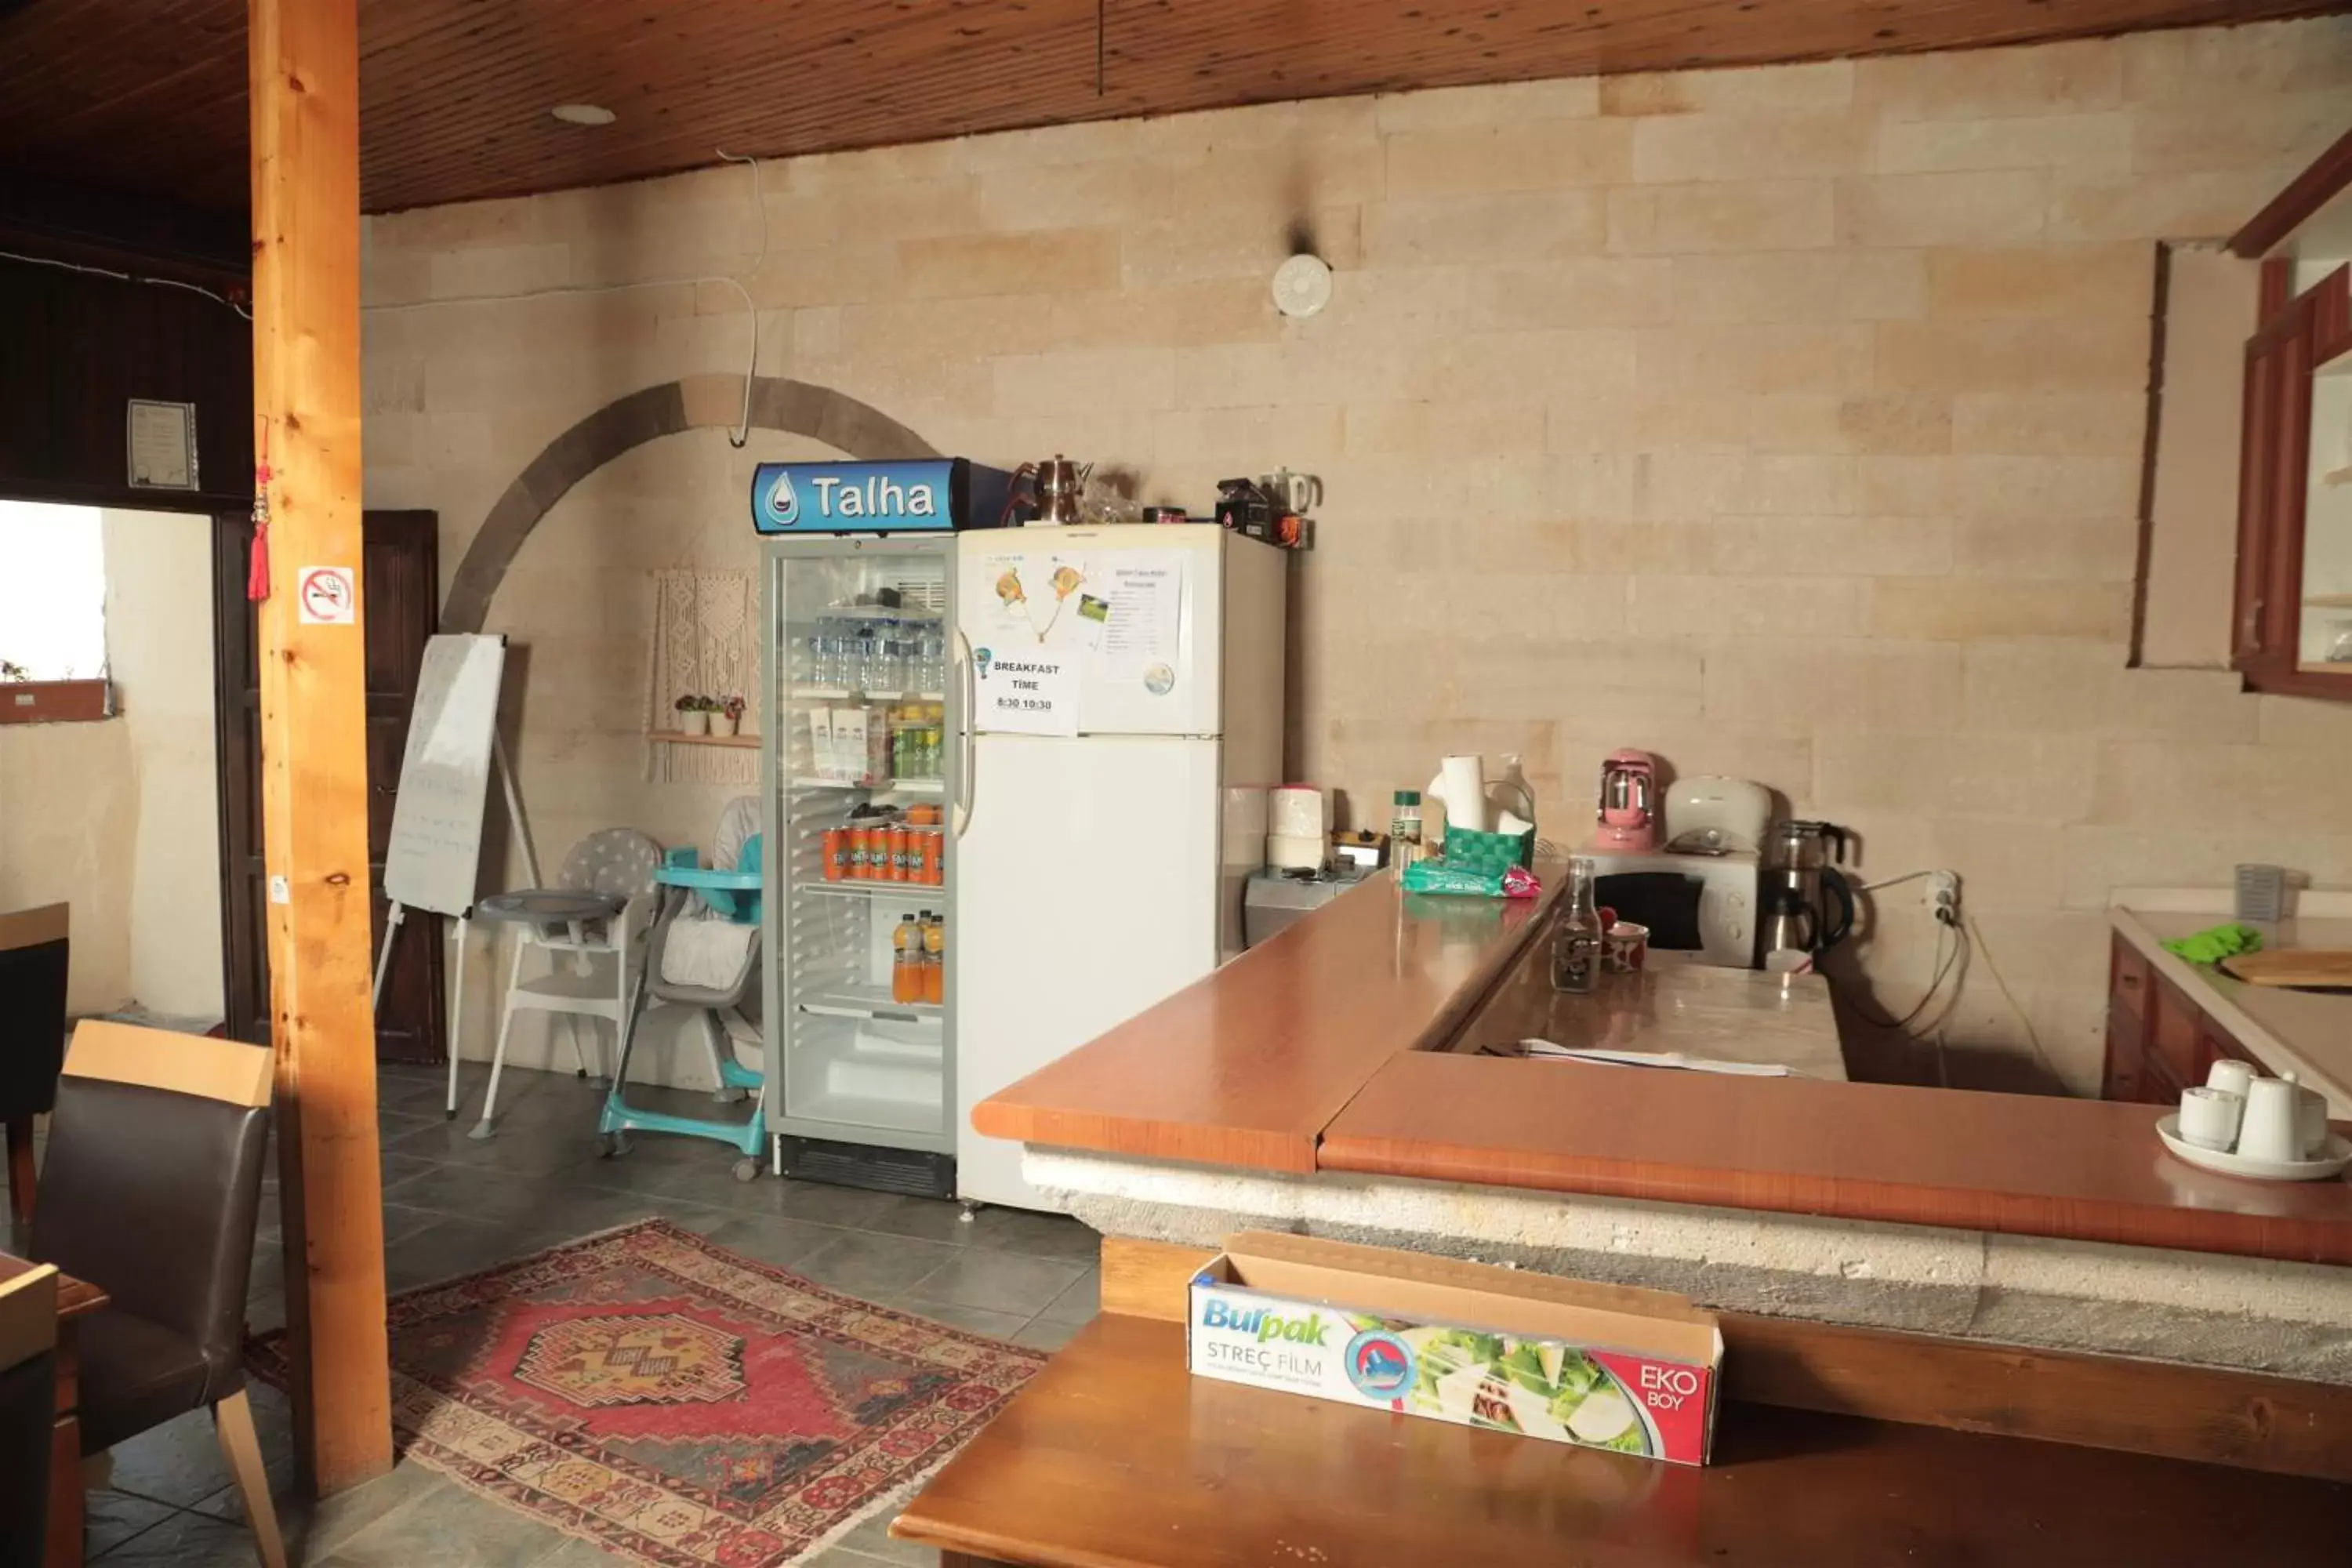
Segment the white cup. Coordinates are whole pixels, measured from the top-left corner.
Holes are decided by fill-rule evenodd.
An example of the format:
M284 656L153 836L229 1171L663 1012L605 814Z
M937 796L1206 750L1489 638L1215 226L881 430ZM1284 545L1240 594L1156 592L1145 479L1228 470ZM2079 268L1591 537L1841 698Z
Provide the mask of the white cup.
M2278 1079L2256 1078L2247 1087L2236 1152L2242 1157L2278 1163L2299 1162L2303 1149L2300 1124L2300 1091L2294 1084Z
M2324 1156L2329 1136L2327 1104L2325 1096L2298 1084L2297 1131L2304 1158L2314 1159ZM2297 1083L2296 1076L2291 1072L2282 1075L2285 1082Z
M2189 1088L2181 1095L2178 1133L2184 1142L2201 1148L2227 1152L2237 1141L2245 1101L2242 1095L2209 1086Z
M2256 1075L2251 1064L2232 1058L2222 1058L2216 1060L2210 1068L2205 1086L2243 1097L2248 1085Z

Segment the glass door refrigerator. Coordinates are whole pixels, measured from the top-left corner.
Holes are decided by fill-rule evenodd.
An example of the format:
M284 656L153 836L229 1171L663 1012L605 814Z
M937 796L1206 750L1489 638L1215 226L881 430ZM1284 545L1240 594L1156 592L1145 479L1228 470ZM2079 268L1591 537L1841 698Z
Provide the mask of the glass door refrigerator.
M771 700L761 725L768 896L764 903L766 1106L778 1173L943 1198L955 1194L955 1049L950 961L957 935L948 919L955 868L949 805L955 798L957 705L950 693L949 644L954 634L955 535L766 539L763 630Z

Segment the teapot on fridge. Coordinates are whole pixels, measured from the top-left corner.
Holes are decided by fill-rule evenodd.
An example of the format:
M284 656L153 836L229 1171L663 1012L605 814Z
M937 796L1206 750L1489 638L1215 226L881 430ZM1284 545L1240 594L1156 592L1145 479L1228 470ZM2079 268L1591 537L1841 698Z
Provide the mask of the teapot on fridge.
M1036 523L1050 525L1076 524L1081 521L1080 499L1094 465L1076 463L1057 453L1053 459L1034 464L1034 488L1038 509Z

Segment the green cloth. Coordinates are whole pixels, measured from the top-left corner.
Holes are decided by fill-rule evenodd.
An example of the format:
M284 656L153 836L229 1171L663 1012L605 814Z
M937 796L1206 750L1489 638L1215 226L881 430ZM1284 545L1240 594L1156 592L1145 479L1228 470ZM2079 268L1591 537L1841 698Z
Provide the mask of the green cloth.
M2244 923L2228 922L2212 927L2187 937L2162 943L2166 950L2191 963L2204 964L2215 963L2227 957L2260 951L2263 944L2261 931Z

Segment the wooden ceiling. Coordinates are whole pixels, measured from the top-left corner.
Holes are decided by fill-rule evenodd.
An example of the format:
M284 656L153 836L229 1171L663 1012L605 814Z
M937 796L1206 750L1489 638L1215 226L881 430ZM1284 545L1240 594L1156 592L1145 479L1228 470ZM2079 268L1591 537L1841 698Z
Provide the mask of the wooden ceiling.
M2341 10L2345 0L362 0L363 203L383 210L636 178L714 163L713 149L772 156L1084 120L1425 86L1935 49ZM247 194L244 0L0 0L0 165L221 208L241 207ZM551 106L583 100L614 109L618 123L592 131L552 121Z

